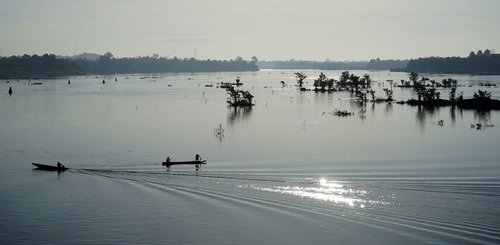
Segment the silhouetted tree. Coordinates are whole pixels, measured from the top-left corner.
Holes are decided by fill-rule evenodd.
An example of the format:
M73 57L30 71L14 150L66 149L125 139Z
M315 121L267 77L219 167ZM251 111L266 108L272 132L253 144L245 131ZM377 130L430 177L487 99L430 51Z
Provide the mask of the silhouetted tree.
M386 101L393 101L393 90L386 88L383 89L386 93L387 98Z
M304 73L300 72L297 72L296 74L295 72L296 79L297 77L297 82L300 88L301 87L303 86L303 82L307 77Z
M416 72L412 72L409 74L409 78L412 83L413 86L415 86L415 85L418 81L419 74Z
M478 90L478 93L474 92L473 97L475 98L486 99L490 99L491 97L491 92L486 91Z
M457 88L453 87L450 92L449 95L450 101L455 102L456 100L456 89Z
M357 92L359 88L360 82L360 77L353 74L352 73L349 77L349 81L350 81L349 83L351 87L351 91L353 91Z
M367 101L367 93L362 91L357 91L356 90L355 95L358 99L359 101L363 103Z
M253 99L254 97L249 91L237 90L232 86L230 86L227 90L229 97L227 101L231 106L238 107L245 107L252 106L253 104Z
M456 79L448 78L447 79L443 79L442 82L443 87L457 87L457 81Z
M339 86L342 88L345 88L347 86L350 76L349 72L348 71L344 71L343 73L342 71L339 82Z
M366 92L369 93L371 96L372 101L375 101L376 99L375 94L375 90L371 89Z
M335 84L336 80L332 78L328 79L327 79L326 83L327 83L328 90L331 91L332 91Z
M371 87L371 82L372 82L371 78L369 74L364 74L363 76L365 80L366 84L366 87L369 88Z
M327 86L327 79L326 75L322 72L321 72L318 78L314 80L314 85L316 92L318 87L321 87L321 90L324 91L325 91L325 87Z

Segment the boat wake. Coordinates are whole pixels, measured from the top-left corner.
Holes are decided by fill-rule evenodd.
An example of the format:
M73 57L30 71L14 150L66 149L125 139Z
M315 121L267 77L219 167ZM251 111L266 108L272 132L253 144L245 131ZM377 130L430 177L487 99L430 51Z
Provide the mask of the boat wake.
M497 203L500 201L497 182L445 180L441 181L403 180L396 181L384 180L338 180L327 178L274 176L254 174L203 172L178 172L172 173L117 170L98 170L86 169L77 172L97 177L104 177L117 181L136 184L152 192L158 192L162 195L177 195L187 199L191 202L209 205L214 212L222 212L229 216L240 217L240 212L252 214L264 220L274 218L271 222L276 222L291 230L307 227L308 231L324 239L336 239L342 243L353 243L352 233L364 233L369 242L382 244L405 241L411 244L434 243L457 244L461 243L492 244L500 243L500 221L496 215L498 211ZM487 209L479 211L471 207L479 204ZM288 220L295 220L294 225L280 224ZM258 220L250 221L258 225Z

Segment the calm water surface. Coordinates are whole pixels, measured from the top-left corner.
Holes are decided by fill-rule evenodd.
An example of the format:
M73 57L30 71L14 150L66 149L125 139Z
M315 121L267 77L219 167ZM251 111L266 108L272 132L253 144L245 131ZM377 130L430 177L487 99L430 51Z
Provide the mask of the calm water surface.
M0 80L0 244L117 244L392 244L500 244L500 131L500 111L459 110L448 107L429 109L386 103L361 105L346 92L329 93L299 92L295 86L294 71L265 70L251 73L218 73L151 75L123 75L108 77L75 77L53 80L40 80L43 85L31 85L25 80ZM225 90L216 87L217 83L233 81L238 75L255 98L256 105L251 109L227 109ZM479 89L491 91L494 98L500 99L500 89L496 87L480 87L481 83L489 82L500 86L500 76L429 75L430 79L457 78L466 98ZM405 73L354 71L356 75L372 74L377 97L385 97L382 89L391 86L385 80L409 79ZM160 164L168 155L175 161L193 160L196 152L209 161L198 173L190 166L174 166L169 173ZM73 168L61 174L34 170L31 162L55 164L57 160ZM417 97L411 89L394 88L394 98L399 100ZM354 116L341 118L331 115L335 109L354 111ZM308 88L321 71L306 71ZM338 79L341 71L326 71L326 75ZM220 124L225 130L220 137L213 132ZM448 89L440 89L442 97L447 99ZM7 95L8 87L13 87L13 96Z

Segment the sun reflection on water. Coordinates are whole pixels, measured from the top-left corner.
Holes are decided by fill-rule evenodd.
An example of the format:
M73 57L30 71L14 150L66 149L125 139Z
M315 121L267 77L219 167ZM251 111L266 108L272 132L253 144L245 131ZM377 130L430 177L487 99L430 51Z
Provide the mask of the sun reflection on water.
M348 206L349 207L364 208L369 204L388 204L383 201L371 200L366 190L359 190L352 188L345 184L334 180L327 180L322 178L315 182L309 186L290 185L274 186L263 186L251 185L250 188L262 191L286 194L305 198L309 198L323 201L332 202L336 204Z

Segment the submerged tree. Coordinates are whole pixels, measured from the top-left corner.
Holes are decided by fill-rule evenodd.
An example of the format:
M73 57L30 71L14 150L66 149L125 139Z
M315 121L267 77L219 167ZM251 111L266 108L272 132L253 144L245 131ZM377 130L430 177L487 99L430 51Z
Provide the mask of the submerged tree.
M363 91L357 91L356 90L355 95L358 99L360 102L365 103L367 100L367 93Z
M365 83L367 88L371 88L371 84L372 82L371 78L369 74L365 74L363 75L364 81Z
M253 106L253 99L254 97L249 91L237 90L232 86L231 86L227 89L229 96L227 100L227 103L235 107L242 107Z
M321 72L318 78L314 80L314 84L313 84L315 88L315 91L318 91L318 87L321 87L321 91L326 91L325 87L328 85L328 80L326 76L323 72Z
M442 82L443 87L457 87L457 81L456 79L448 78L447 79L443 79Z
M343 73L342 71L339 82L339 86L342 88L345 88L347 85L349 81L350 75L348 71L344 71Z
M372 99L372 101L375 101L376 99L375 94L375 90L371 89L370 89L366 92L369 93Z
M417 72L412 72L409 74L409 78L412 83L413 87L414 86L418 83L418 79L419 75Z
M424 90L424 100L427 101L438 100L440 97L440 92L438 92L437 93L436 88L429 88Z
M360 84L360 77L353 74L352 73L349 77L349 82L350 80L349 84L351 88L352 93L353 92L357 92L359 88Z
M491 97L491 92L479 90L478 89L478 93L474 92L473 97L479 99L490 99Z
M331 78L329 79L327 79L327 86L329 91L332 91L334 87L336 82L337 82L335 79Z
M457 88L453 87L450 92L449 95L450 100L451 102L455 102L456 100L456 89Z
M303 86L303 81L308 77L302 72L297 72L299 73L295 73L296 79L297 77L297 82L300 88L301 87Z
M382 89L386 92L387 99L385 100L389 102L392 101L393 101L393 90L391 89L386 88Z

